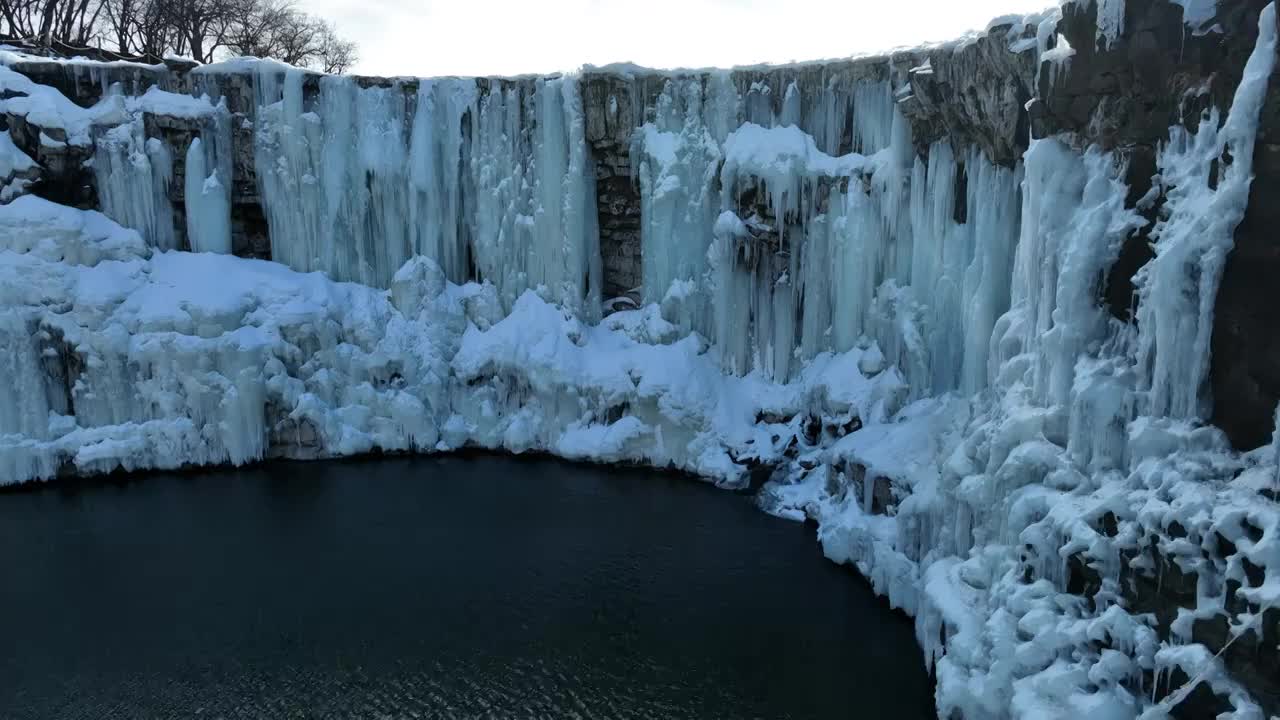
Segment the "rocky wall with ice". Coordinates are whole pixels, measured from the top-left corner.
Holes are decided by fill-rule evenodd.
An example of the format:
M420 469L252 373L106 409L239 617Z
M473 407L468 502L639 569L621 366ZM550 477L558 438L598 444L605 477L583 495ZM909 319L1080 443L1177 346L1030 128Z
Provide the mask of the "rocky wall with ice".
M775 67L663 72L618 65L548 78L426 80L319 76L265 61L170 67L41 59L0 51L0 349L0 470L0 482L122 469L477 446L683 469L734 487L767 475L761 505L782 517L815 519L827 556L856 566L893 604L914 616L944 717L1268 717L1280 712L1280 511L1280 388L1272 201L1280 177L1275 8L1259 0L1072 0L1038 16L1002 19L960 41L881 56Z

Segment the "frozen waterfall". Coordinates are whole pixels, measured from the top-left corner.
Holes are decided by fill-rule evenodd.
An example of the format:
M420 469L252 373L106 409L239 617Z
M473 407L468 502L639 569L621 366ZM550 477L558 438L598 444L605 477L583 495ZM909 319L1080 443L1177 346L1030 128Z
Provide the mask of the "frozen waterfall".
M495 284L507 309L524 290L542 287L551 299L582 310L586 317L598 316L601 279L593 179L583 132L583 111L573 77L483 83L468 79L394 81L388 86L361 87L352 77L322 77L314 100L304 92L305 72L267 67L256 73L255 163L270 231L273 258L301 271L321 270L333 278L387 288L396 270L417 254L435 260L453 282L481 279Z
M815 520L826 556L855 566L890 602L914 616L919 641L938 678L937 708L943 717L1160 717L1192 678L1229 703L1234 720L1261 717L1252 695L1205 642L1206 624L1232 642L1258 634L1280 599L1280 427L1271 446L1242 453L1209 421L1214 308L1255 174L1253 159L1276 58L1275 9L1269 5L1232 102L1160 132L1150 192L1139 199L1135 148L1067 131L1018 138L1011 153L934 115L921 123L920 96L949 53L1003 53L1001 73L1020 63L1030 88L1010 107L1024 121L1043 93L1089 56L1059 34L1062 10L1016 20L994 49L975 40L835 69L820 65L725 71L642 71L625 67L543 78L437 79L326 77L261 61L201 70L187 96L155 90L125 98L116 85L88 109L1 66L0 111L62 130L93 182L101 211L77 210L28 195L0 205L0 485L76 473L393 451L444 452L471 446L682 469L734 488L768 476L759 502L780 517ZM1122 47L1132 33L1122 0L1078 3L1095 21L1098 54ZM606 259L638 262L610 277L610 289L642 283L640 308L606 312ZM1131 588L1167 578L1185 593L1172 611ZM1136 247L1152 254L1134 274L1122 260ZM1133 287L1133 318L1115 299ZM264 245L244 246L250 220Z
M1011 271L1019 224L1021 169L994 166L977 150L956 151L944 140L931 147L926 163L915 157L910 127L894 106L890 83L870 80L844 89L828 87L819 107L801 111L792 84L778 116L762 112L759 99L771 90L756 83L743 95L722 75L711 75L705 95L701 78L671 78L659 97L654 119L636 134L643 227L645 299L662 305L665 318L713 339L726 369L741 374L758 367L777 381L788 381L805 361L824 350L848 351L865 338L875 340L903 370L917 395L954 390L977 392L989 382L988 339L997 318L1009 305ZM722 138L711 131L743 117L755 117L765 124L748 120ZM840 148L839 126L852 117L851 148Z

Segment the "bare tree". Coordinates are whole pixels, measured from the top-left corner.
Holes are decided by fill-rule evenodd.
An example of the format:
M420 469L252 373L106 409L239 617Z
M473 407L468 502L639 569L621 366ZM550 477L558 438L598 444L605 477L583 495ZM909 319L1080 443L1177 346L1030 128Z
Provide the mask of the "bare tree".
M52 37L66 44L81 47L86 46L99 35L98 20L103 10L104 0L59 0L54 8L53 15ZM50 5L56 4L51 0Z
M135 22L131 40L133 51L140 54L161 57L170 52L178 52L178 31L168 22L168 14L163 5L164 0L141 0L141 9Z
M320 70L327 73L342 73L348 71L358 60L358 49L355 42L339 37L331 25L327 23L322 23L324 29L322 35L322 48L320 54Z
M287 0L261 0L254 3L247 13L232 27L227 39L227 51L234 55L242 56L269 57L274 49L275 37L287 14L294 12L292 3Z
M169 53L186 54L205 64L226 55L271 57L293 65L331 72L343 72L355 64L356 44L340 38L332 25L299 9L294 0L0 0L0 27L13 36L39 40L46 45L64 44L82 48L92 43L108 44L119 53L158 57Z
M350 67L355 61L355 44L338 37L331 24L302 11L290 0L259 0L250 13L238 23L229 36L227 47L232 54L247 56L270 57L292 65L317 69L327 72L340 72Z
M180 54L186 52L198 62L211 63L218 51L226 45L228 37L239 21L252 10L251 0L165 0L161 5L163 13L175 34L173 50Z
M6 26L6 34L17 37L28 38L34 37L38 26L43 4L40 0L0 0L0 16L3 16Z
M168 0L103 0L101 18L99 22L101 41L111 43L119 54L137 54L159 57L168 52L176 51L176 31L169 21L169 11L165 5Z
M98 34L98 20L101 13L104 0L0 0L0 18L3 22L6 34L29 39L38 39L46 45L57 42L75 46L83 46L96 39Z
M140 17L145 10L143 0L105 0L104 5L104 41L112 42L120 54L127 54L134 50L134 35L140 23Z

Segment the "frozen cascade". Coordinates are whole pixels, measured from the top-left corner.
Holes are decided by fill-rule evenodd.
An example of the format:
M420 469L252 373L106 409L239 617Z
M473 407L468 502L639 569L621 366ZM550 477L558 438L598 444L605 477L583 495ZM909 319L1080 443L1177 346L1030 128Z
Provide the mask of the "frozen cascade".
M467 276L467 228L462 210L463 195L462 150L464 142L463 118L476 102L476 88L465 82L424 80L418 89L416 110L412 122L408 176L412 201L409 205L409 232L411 245L425 256L434 258L449 277L459 278ZM490 218L487 214L477 218L482 222Z
M713 97L705 102L700 82L668 82L656 103L655 121L642 126L635 134L632 156L640 159L634 170L640 189L642 228L643 286L645 303L663 303L669 316L687 332L693 329L710 336L710 301L705 282L712 227L719 212L719 202L713 188L721 157L720 140L715 139L703 114L717 106Z
M39 99L37 106L54 116L42 118L55 125L78 126L84 140L72 139L93 147L92 167L100 206L108 217L140 232L149 245L164 250L183 247L182 235L176 229L170 192L174 177L174 150L162 131L151 130L160 137L148 136L149 119L166 116L168 122L196 128L205 141L211 164L216 164L220 179L230 179L232 170L230 116L224 104L214 107L207 98L175 94L153 86L140 96L124 96L120 82L103 88L103 98L92 108L80 108L52 88L31 84L27 81L17 86L31 95L19 100ZM216 209L196 201L197 211L203 211L205 224L229 227L230 197L228 188L225 201ZM89 76L95 78L97 70L90 69Z
M646 301L662 304L665 318L714 340L726 369L741 374L758 367L777 380L789 379L802 362L825 350L845 351L874 339L905 372L917 396L958 388L972 393L988 385L988 337L1009 301L1009 279L1018 230L1021 169L996 167L974 148L958 158L944 140L933 145L927 166L915 158L909 126L896 109L888 82L869 80L841 93L825 87L819 109L807 110L788 89L777 117L763 111L771 89L757 81L748 91L746 121L720 140L711 131L739 113L708 98L697 81L669 80L657 103L656 119L636 132ZM840 140L829 128L852 117L852 142L861 152L832 156ZM807 119L822 132L822 143L793 122ZM964 180L963 208L954 208L956 182ZM719 186L719 207L709 200ZM768 118L763 126L750 118Z
M225 175L221 179L217 166L210 172L204 145L200 138L194 138L188 148L186 163L186 191L187 233L191 251L231 253L230 204L230 193Z
M360 87L352 77L325 76L315 102L303 100L304 72L263 67L255 77L259 104L255 152L274 258L300 271L320 270L334 278L387 288L396 270L415 254L435 259L455 283L475 278L494 283L507 309L525 289L544 287L549 298L581 309L587 317L598 315L600 274L593 180L585 141L581 101L574 78L496 81L480 88L475 80L394 81L387 87Z
M145 137L143 117L139 116L126 123L107 129L96 141L94 155L94 170L100 203L104 213L123 225L138 229L149 244L161 249L174 249L178 247L168 189L173 179L173 161L167 146L158 139Z
M1182 418L1202 418L1208 401L1205 388L1214 303L1228 252L1232 249L1234 229L1242 219L1247 205L1258 120L1275 60L1275 22L1263 24L1257 48L1249 59L1226 120L1220 127L1216 107L1207 112L1194 134L1181 127L1170 128L1170 139L1157 156L1161 180L1169 189L1162 219L1153 230L1156 257L1135 278L1139 291L1139 355L1147 413Z

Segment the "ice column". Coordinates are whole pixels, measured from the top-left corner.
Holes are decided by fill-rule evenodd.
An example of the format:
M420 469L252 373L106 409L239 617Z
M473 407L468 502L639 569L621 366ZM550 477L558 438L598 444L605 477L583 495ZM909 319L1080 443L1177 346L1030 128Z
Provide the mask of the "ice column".
M655 121L642 126L636 133L631 156L638 159L634 171L640 184L644 302L663 303L668 319L688 330L695 330L709 335L709 298L705 278L712 227L719 212L719 199L714 190L721 154L719 144L703 121L704 100L700 83L676 79L668 82L656 103Z
M988 345L996 319L1009 307L1009 282L1018 235L1020 208L1021 165L1012 169L994 165L975 149L970 149L960 159L945 140L931 146L927 166L918 160L912 172L910 205L911 233L910 287L923 309L930 376L925 384L911 377L913 388L936 392L959 389L971 393L986 387L989 374Z
M44 386L44 378L38 344L35 339L38 332L33 318L20 307L0 310L0 376L7 379L0 383L0 435L15 434L44 439L48 431L49 413L51 409Z
M179 244L175 235L172 208L168 195L173 173L171 154L161 140L145 137L143 119L139 116L128 122L107 130L95 143L93 167L102 212L122 225L138 230L149 245L162 249L176 249Z
M408 175L410 198L408 219L411 245L416 253L433 259L455 281L468 277L468 226L462 213L466 175L463 160L464 131L463 121L476 105L476 89L474 83L455 80L422 80L417 93L416 108L411 129Z
M585 141L585 122L575 77L506 81L495 83L479 101L469 163L473 210L467 218L472 232L477 276L496 285L505 306L509 308L525 289L540 288L554 301L579 309L588 317L598 315L601 278L598 229L596 225L594 170Z
M232 252L230 230L230 193L226 183L215 165L211 172L204 144L200 138L194 138L188 148L186 159L185 195L186 203L186 219L189 244L192 252L205 252L228 253Z

